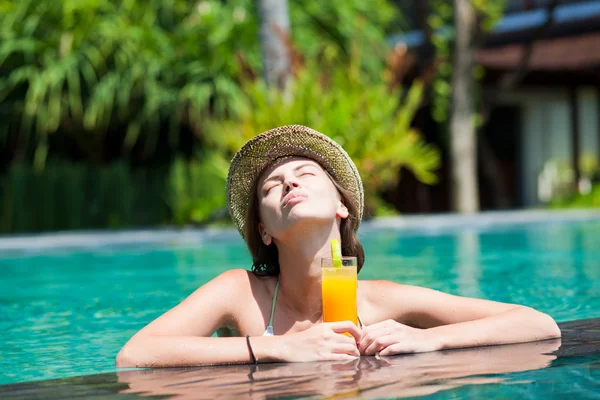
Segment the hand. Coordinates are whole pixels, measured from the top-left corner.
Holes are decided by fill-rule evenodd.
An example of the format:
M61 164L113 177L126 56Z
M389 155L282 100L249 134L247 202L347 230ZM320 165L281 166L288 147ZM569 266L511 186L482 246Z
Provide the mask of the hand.
M360 355L357 344L361 337L361 331L356 325L349 321L325 323L316 325L304 331L280 337L283 343L282 354L283 360L289 362L327 361L350 360L360 357ZM347 331L351 336L344 335Z
M359 343L358 349L362 355L376 355L385 356L403 353L416 353L440 350L438 345L427 330L414 328L405 325L393 320L387 320L366 327L362 329L362 336Z

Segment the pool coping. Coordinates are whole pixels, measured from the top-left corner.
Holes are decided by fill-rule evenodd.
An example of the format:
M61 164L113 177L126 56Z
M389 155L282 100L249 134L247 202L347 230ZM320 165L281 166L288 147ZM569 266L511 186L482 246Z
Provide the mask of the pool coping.
M162 243L193 244L209 239L241 239L234 227L185 227L181 228L171 227L160 227L158 228L114 230L66 231L0 236L0 251L61 248L83 248L122 244L145 244ZM478 230L504 226L554 222L571 222L591 220L600 220L600 209L573 209L571 210L530 210L508 211L492 211L469 214L416 214L401 216L373 218L363 221L359 230L359 236L375 229L386 229L416 233L436 233L467 229Z
M0 385L0 398L29 398L62 399L67 397L88 398L168 398L186 394L191 398L213 398L216 392L221 397L236 398L253 394L271 398L289 397L290 387L293 392L296 384L308 383L310 387L291 393L298 398L348 397L356 398L365 396L369 398L409 397L413 398L436 393L452 395L451 389L494 383L493 389L509 386L523 388L517 393L526 394L530 385L541 388L539 394L556 393L563 397L571 393L571 386L556 387L545 379L534 380L538 371L575 366L596 364L600 353L600 317L559 323L563 338L534 342L448 350L427 353L398 355L380 360L375 357L362 357L349 368L343 368L344 360L331 370L325 369L332 362L246 364L176 368L138 369L118 369L112 372L6 384ZM320 393L324 381L335 379L339 387L327 395ZM412 370L416 371L411 377L417 380L405 386L401 375L395 373ZM460 366L451 375L445 374L444 365ZM267 376L269 370L283 369L289 373ZM506 368L506 361L517 353L521 357ZM426 391L420 394L412 389L440 387L432 392ZM594 382L592 376L587 382L591 394ZM495 399L501 393L485 391ZM201 396L209 390L213 396ZM395 371L393 365L384 365L388 362L397 364ZM437 360L448 361L440 365L436 360L437 355ZM386 396L372 396L375 392ZM529 374L524 380L522 373ZM469 396L477 399L482 395ZM529 366L522 368L524 361ZM532 361L543 359L543 363ZM469 354L474 357L465 359Z

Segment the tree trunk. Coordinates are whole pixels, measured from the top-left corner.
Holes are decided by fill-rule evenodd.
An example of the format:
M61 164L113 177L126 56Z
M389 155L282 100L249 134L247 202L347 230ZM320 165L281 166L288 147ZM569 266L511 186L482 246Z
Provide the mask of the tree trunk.
M269 87L275 87L282 91L286 91L291 73L291 50L287 42L290 35L290 23L287 0L258 0L258 12L260 23L260 40L263 63L263 75L266 82Z
M456 36L456 45L452 81L452 105L450 129L451 137L452 202L453 210L462 213L474 213L479 211L479 197L477 177L477 155L476 134L474 122L474 110L472 97L474 83L473 70L475 51L475 35L477 27L476 14L469 0L454 0Z

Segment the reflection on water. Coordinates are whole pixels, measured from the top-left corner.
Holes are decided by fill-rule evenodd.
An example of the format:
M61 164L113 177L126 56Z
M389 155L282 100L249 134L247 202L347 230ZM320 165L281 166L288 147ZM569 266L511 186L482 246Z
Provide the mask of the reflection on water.
M144 396L166 396L171 399L228 398L240 398L264 399L287 396L300 397L337 398L368 398L421 396L462 386L509 382L504 378L492 375L535 370L547 367L557 356L550 354L560 348L561 340L557 340L502 346L498 346L380 358L365 357L349 362L275 364L245 365L175 369L130 370L117 373L119 382L127 384L128 388L120 391L121 394L136 394Z

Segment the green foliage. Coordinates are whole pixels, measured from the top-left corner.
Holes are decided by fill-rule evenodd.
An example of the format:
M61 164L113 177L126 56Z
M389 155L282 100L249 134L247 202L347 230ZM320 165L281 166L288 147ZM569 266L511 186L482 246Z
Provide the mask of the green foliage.
M297 76L291 105L258 82L248 83L242 78L255 78L261 68L255 0L60 0L0 0L0 147L9 144L19 152L5 174L0 177L0 230L5 232L133 226L174 222L178 224L207 222L223 206L226 161L245 139L277 124L304 123L328 133L345 146L361 168L372 208L386 208L376 197L377 192L394 183L401 165L411 169L425 182L434 182L438 156L409 125L420 99L421 83L417 83L406 93L389 89L382 80L386 53L385 30L398 16L388 0L329 2L314 0L288 0L292 22L290 48L297 56L294 66L311 65ZM131 170L127 159L140 148L147 159L153 155L159 142L177 148L182 130L193 131L200 139L195 160L177 159L173 165L153 171ZM58 162L51 139L57 132L68 137L85 156L85 164ZM124 148L116 163L104 152L110 142ZM226 126L225 134L215 138L213 126ZM325 76L315 73L320 67L328 72ZM369 56L356 57L358 51Z
M142 1L138 0L0 0L0 136L0 141L5 141L10 127L17 127L19 143L32 145L35 150L34 162L38 170L43 169L49 151L48 136L59 130L75 136L92 161L103 162L102 145L104 136L112 129L124 134L123 149L130 149L140 141L149 156L155 151L159 135L169 135L169 144L177 146L181 126L188 126L200 136L206 119L235 114L239 110L241 94L238 80L243 67L252 71L260 70L260 59L255 1L249 0L201 0ZM372 70L376 69L384 53L383 30L394 16L393 8L384 0L367 4L358 0L334 3L311 0L297 0L289 3L293 22L293 40L299 50L309 58L347 52L350 38L356 38L374 51L374 56L364 58L363 62Z
M36 144L36 166L43 167L47 151L47 136L63 127L91 144L88 148L90 158L99 157L98 138L105 134L110 126L119 126L126 132L125 147L132 147L144 131L146 150L152 152L156 143L160 122L164 122L171 128L169 133L172 144L178 141L177 130L182 123L196 124L203 111L207 109L211 97L218 98L214 110L224 113L233 110L239 89L232 81L238 67L232 56L239 49L257 47L253 40L254 24L230 17L237 7L250 7L251 1L211 2L206 13L189 0L156 1L76 0L1 0L0 41L0 98L5 104L2 110L2 124L18 124L22 141L32 139Z
M172 223L179 225L216 222L222 217L215 212L223 209L225 202L225 184L229 162L217 153L207 153L188 161L181 158L176 159L169 168L146 170L133 170L121 161L103 167L97 168L75 163L50 161L42 172L38 172L29 164L13 164L5 176L0 178L0 232L26 232L77 229L114 228L148 226Z
M594 155L589 153L585 153L580 156L579 161L579 168L582 176L592 179L596 177L600 177L600 169L599 162L598 158Z
M346 62L350 62L353 47L359 47L369 52L370 56L361 58L361 67L370 74L377 75L380 70L389 49L385 41L386 28L399 18L398 11L388 0L376 0L368 2L361 0L329 1L309 0L289 0L292 25L291 32L293 42L307 60L322 58L325 62L342 59Z
M556 198L551 201L548 206L552 209L570 209L593 208L600 208L600 184L598 183L593 186L589 194L572 194L565 196Z
M451 85L452 71L452 61L453 45L455 37L455 24L452 3L446 0L430 0L431 14L428 19L428 23L432 31L432 43L436 51L436 55L439 65L436 71L436 77L432 85L433 99L432 117L439 122L443 122L447 120L449 114L452 89ZM478 29L477 36L482 36L490 32L503 15L507 0L473 0L472 5L477 15ZM484 72L482 68L474 65L473 75L476 80L482 80Z
M447 119L450 105L451 90L452 58L451 60L452 45L455 33L453 28L454 18L454 14L451 2L443 0L430 0L430 5L431 13L426 21L431 29L431 42L435 49L437 61L439 65L436 71L436 77L432 84L432 116L437 122L442 122Z
M29 164L13 164L6 175L0 177L0 232L13 232L11 233L110 227L114 228L155 225L169 222L169 212L163 198L166 189L166 171L156 170L152 172L140 171L133 171L123 163L117 163L101 168L95 168L84 165L65 162L50 161L42 173L38 172Z
M323 69L328 73L317 73L318 69L309 67L301 72L294 83L291 96L268 90L261 81L246 85L248 103L241 118L215 122L209 131L212 145L233 154L247 140L259 133L277 126L294 123L306 125L325 133L342 145L355 162L361 174L365 188L365 200L368 211L372 213L382 204L378 194L396 182L401 167L409 168L422 182L433 183L436 179L435 171L439 163L439 155L436 149L424 142L417 131L409 126L420 103L423 85L416 81L406 94L397 89L390 89L382 79L372 79L360 69L356 62L349 66L342 64L334 64Z
M575 173L570 163L562 161L550 160L546 162L538 180L546 201L549 208L595 208L600 206L600 185L597 180L600 179L600 170L598 167L598 159L594 155L585 153L579 158L579 168L580 176L577 185L575 183Z
M490 32L503 15L508 0L473 0L472 4L479 16L479 21L481 28L484 32Z
M219 153L214 152L205 154L201 154L195 159L189 161L179 158L172 165L169 178L168 202L172 213L173 223L180 225L191 223L205 223L215 219L214 212L225 206L225 186L229 166L228 161Z

